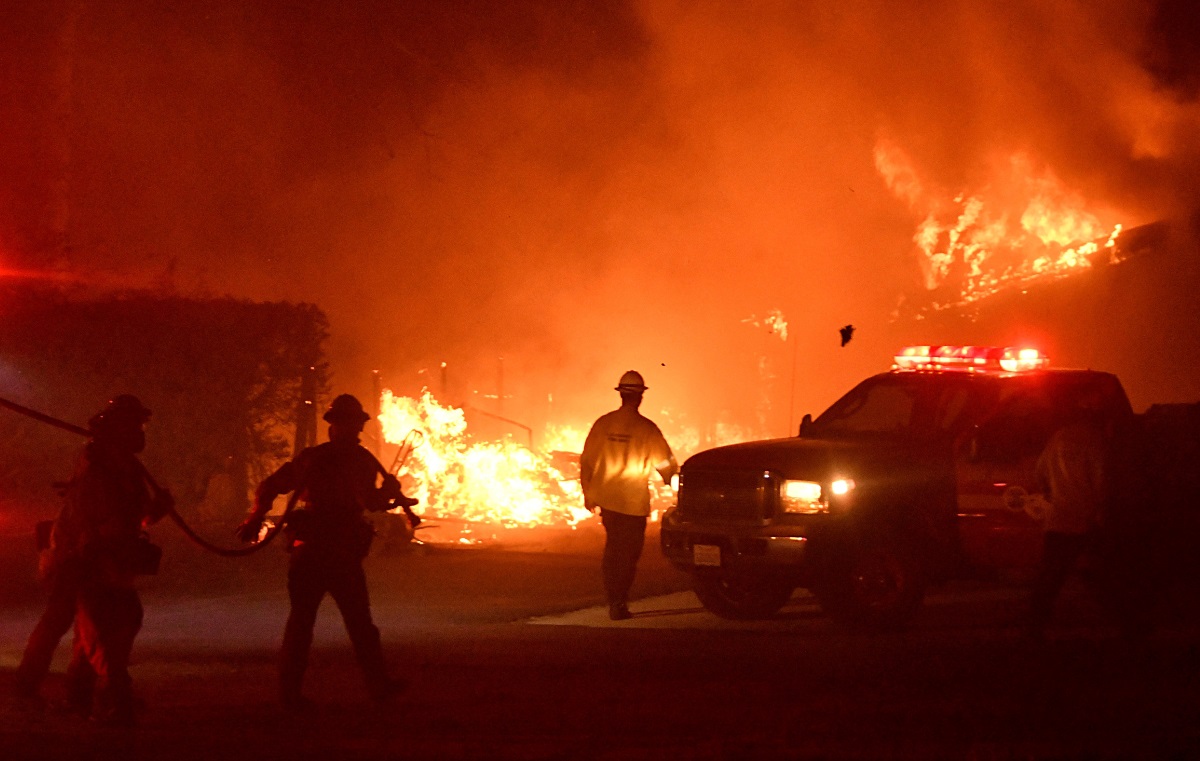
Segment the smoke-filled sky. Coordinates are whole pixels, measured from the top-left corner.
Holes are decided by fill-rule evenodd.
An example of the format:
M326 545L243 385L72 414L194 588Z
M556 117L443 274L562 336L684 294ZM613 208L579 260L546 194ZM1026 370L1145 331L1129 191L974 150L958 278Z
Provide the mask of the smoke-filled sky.
M803 411L817 411L859 378L886 367L893 348L886 326L900 298L923 281L913 236L923 213L876 169L879 145L900 150L924 187L954 194L995 186L997 170L1018 154L1039 177L1051 177L1104 226L1139 224L1190 209L1200 185L1200 70L1195 13L1187 2L953 0L921 2L486 1L96 2L56 0L0 5L0 266L65 270L108 285L172 285L179 293L317 302L331 318L335 384L363 393L375 368L402 394L439 384L444 361L452 401L477 403L504 384L508 416L585 423L617 402L611 388L623 370L641 369L651 389L645 410L697 423L733 422L781 436ZM757 326L775 309L790 323L788 341ZM841 349L837 329L850 322L859 329L853 342Z

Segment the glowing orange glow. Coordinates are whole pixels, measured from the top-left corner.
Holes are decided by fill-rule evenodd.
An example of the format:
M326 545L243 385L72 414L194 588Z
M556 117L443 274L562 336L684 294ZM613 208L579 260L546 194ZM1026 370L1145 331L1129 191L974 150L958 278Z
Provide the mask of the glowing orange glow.
M547 426L542 439L542 450L549 452L570 452L577 453L581 452L588 432L587 428L575 426L551 424Z
M424 517L502 528L549 527L574 528L593 515L584 508L578 473L578 454L582 450L589 426L557 424L547 426L537 451L513 440L475 441L469 433L465 410L440 404L427 389L417 398L397 396L389 390L382 392L379 417L386 442L399 446L414 429L424 435L424 441L413 449L401 474L406 493L420 500L417 512ZM700 448L702 437L698 431L678 426L666 426L667 436L680 460ZM717 425L703 444L707 446L759 438L743 429ZM652 521L674 500L675 492L671 485L652 480ZM457 542L479 543L467 527Z
M64 272L45 270L21 269L0 267L0 278L27 280L44 280L62 282L83 282L83 277Z
M924 182L906 154L895 144L883 139L876 144L874 163L894 194L923 216L914 237L921 259L926 289L951 289L959 292L939 299L934 308L957 306L979 300L1004 289L1064 277L1092 266L1097 260L1116 261L1115 244L1123 225L1106 226L1077 193L1065 186L1049 168L1038 168L1026 154L1016 152L996 170L993 183L977 191L950 195L932 188Z
M380 419L386 441L398 445L412 429L424 433L424 444L414 449L406 466L410 495L420 499L422 513L436 517L451 517L469 522L490 523L505 527L545 525L572 526L592 515L583 506L579 484L574 474L566 473L552 462L551 457L510 440L474 443L468 435L464 410L439 404L427 390L417 399L396 396L389 390L382 395Z

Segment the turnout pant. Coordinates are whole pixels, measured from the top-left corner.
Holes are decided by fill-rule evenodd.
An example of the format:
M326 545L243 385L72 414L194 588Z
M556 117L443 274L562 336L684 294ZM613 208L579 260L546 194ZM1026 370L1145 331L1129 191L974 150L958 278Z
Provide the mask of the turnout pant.
M92 715L102 720L126 721L132 719L133 706L132 681L128 671L133 644L143 620L143 608L136 589L126 587L86 584L80 589L76 611L76 630L72 662L68 675L68 694L73 700L85 693L87 682L95 675Z
M601 520L606 532L606 541L602 562L602 569L607 598L610 605L626 603L635 577L636 567L643 548L647 518L643 516L635 516L601 508Z
M310 545L296 548L291 555L288 576L288 588L291 607L284 634L280 658L280 698L285 703L300 699L303 679L312 642L317 611L326 593L332 596L340 612L369 692L374 699L384 696L389 682L382 651L380 634L372 619L367 585L360 558L322 552Z
M18 669L16 689L19 695L29 697L35 696L49 671L53 655L61 639L74 625L79 584L77 574L66 568L56 574L51 584L49 600L45 609L29 638Z

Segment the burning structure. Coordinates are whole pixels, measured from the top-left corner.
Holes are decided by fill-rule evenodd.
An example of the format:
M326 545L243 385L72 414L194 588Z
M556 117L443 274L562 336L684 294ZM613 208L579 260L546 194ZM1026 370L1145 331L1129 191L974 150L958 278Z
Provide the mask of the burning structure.
M1079 193L1067 188L1049 167L1037 167L1026 153L1012 154L996 168L988 187L951 194L928 187L905 153L894 142L882 139L875 148L875 164L890 189L923 218L914 237L925 291L918 309L931 311L964 306L1004 291L1069 276L1089 266L1120 261L1121 253L1115 245L1123 224L1102 222Z
M1109 309L1055 317L1089 342L1104 334L1139 367L1121 371L1138 397L1140 373L1190 373L1163 342L1138 342L1147 315L1171 305L1179 318L1154 317L1154 333L1186 340L1193 309L1183 299L1157 302L1113 278L1182 290L1190 262L1163 255L1106 267L1131 251L1140 224L1178 214L1197 193L1199 73L1193 8L1179 0L1052 3L772 4L748 10L713 2L488 3L302 2L249 7L236 0L137 7L58 0L13 6L0 26L6 122L0 129L0 272L160 285L173 293L229 293L258 302L316 303L329 318L331 380L362 398L371 368L398 379L443 360L483 378L499 353L510 359L507 417L528 421L531 429L596 418L608 385L595 381L630 368L658 368L655 417L680 456L719 443L791 433L801 412L818 410L902 343L1019 342L981 333L1001 305L1049 303L1040 284L1058 278L1054 293L1109 289ZM550 452L578 450L572 443L513 446L503 464L542 484L495 517L475 513L503 501L458 481L466 464L501 481L474 420L468 433L445 431L413 455L432 509L489 520L576 525L568 480ZM437 397L397 395L393 441L470 396L432 384ZM1112 367L1112 353L1058 338L1046 350L1062 362ZM1017 310L993 331L1038 339L1047 331ZM894 323L887 321L909 279L915 282ZM835 338L847 324L857 328L852 344Z
M908 311L891 326L897 337L937 337L948 342L1034 344L1050 354L1059 366L1101 369L1119 374L1136 409L1154 402L1190 402L1200 399L1200 377L1195 358L1200 355L1200 336L1194 328L1200 321L1200 304L1194 296L1200 289L1200 214L1187 218L1158 222L1122 230L1114 245L1069 273L1051 272L1039 279L1022 281L978 299Z
M594 515L584 508L579 479L579 456L588 430L582 427L549 424L535 449L532 439L527 445L511 437L487 439L474 436L468 425L468 410L439 402L427 388L415 397L398 396L388 389L382 393L379 417L384 440L398 449L395 459L404 463L400 473L407 494L421 500L420 512L441 530L427 534L430 541L475 544L494 538L506 529L539 528L573 529ZM674 497L671 486L652 481L652 520L656 520ZM696 431L677 426L673 431L685 457L696 450L701 439ZM746 431L725 427L718 429L719 443L732 443L752 437Z
M576 473L571 471L569 461L519 444L510 438L497 441L473 441L468 434L464 410L441 405L427 389L418 398L398 397L388 390L382 397L380 418L385 440L400 447L411 431L420 432L421 443L412 448L406 471L406 493L419 499L427 515L501 527L544 525L572 527L591 515L583 508Z
M893 140L881 139L875 149L875 165L889 188L920 219L912 242L922 278L904 295L889 331L898 345L915 341L1003 345L1034 344L1049 352L1059 365L1111 370L1122 377L1135 404L1166 400L1188 401L1200 398L1200 379L1193 359L1200 347L1194 326L1200 323L1200 309L1193 295L1200 290L1200 213L1184 214L1170 220L1127 226L1115 210L1090 200L1058 178L1051 167L1036 162L1024 153L1008 154L993 164L982 186L949 192L936 188Z

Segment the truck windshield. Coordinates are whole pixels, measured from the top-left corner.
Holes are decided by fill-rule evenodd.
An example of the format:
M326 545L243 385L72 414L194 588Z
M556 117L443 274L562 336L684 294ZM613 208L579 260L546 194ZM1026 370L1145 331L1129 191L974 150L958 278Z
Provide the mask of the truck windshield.
M920 437L948 435L959 429L973 406L970 386L956 378L914 374L886 374L874 376L859 384L814 420L806 435L828 438L848 438L881 436Z

